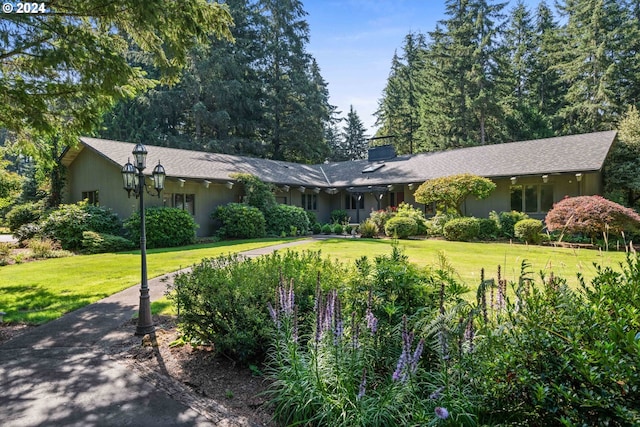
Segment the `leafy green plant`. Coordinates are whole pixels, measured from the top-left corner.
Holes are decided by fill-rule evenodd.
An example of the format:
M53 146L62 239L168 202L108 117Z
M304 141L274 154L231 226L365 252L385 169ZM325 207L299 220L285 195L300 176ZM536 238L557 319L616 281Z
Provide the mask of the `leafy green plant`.
M348 273L347 267L336 261L321 257L319 252L300 252L285 251L254 259L245 260L235 256L230 256L207 259L194 266L191 272L177 275L169 297L175 304L180 315L179 320L180 329L189 341L212 343L217 351L244 363L263 359L272 331L264 305L274 294L280 280L294 281L300 307L299 316L303 319L312 309L314 292L320 275L327 285L338 286Z
M72 250L79 250L82 246L82 233L85 231L92 231L104 233L115 234L119 233L121 226L121 222L117 215L109 209L90 205L86 201L82 201L75 204L61 205L55 210L50 213L41 223L41 231L44 236L51 238L59 242L63 249Z
M369 218L376 226L377 230L384 231L387 221L395 216L396 210L392 208L380 209L382 210L373 211L370 213Z
M55 248L55 243L53 240L44 238L46 239L31 239L26 242L26 246L30 249L34 258L49 258Z
M362 238L371 238L375 237L378 233L378 228L375 223L372 219L367 219L360 224L358 229Z
M349 221L349 216L346 210L342 209L337 209L330 212L330 222L333 223L339 223L341 224Z
M427 234L427 226L425 217L423 212L419 209L415 208L411 205L407 203L403 202L397 207L396 216L399 217L405 217L412 218L416 222L417 228L416 234L421 235Z
M333 232L333 228L331 224L324 224L321 229L322 234L323 234L327 235L332 233Z
M305 210L299 207L290 205L278 204L269 209L265 214L267 234L274 235L279 235L283 232L289 234L292 226L295 227L300 234L307 234L309 227L309 220Z
M497 223L493 220L489 218L478 218L477 220L479 229L478 238L485 241L490 240L494 240L498 237L499 233L499 229Z
M10 232L15 232L22 226L26 224L38 222L44 213L44 204L41 200L40 202L30 202L13 206L6 215L6 219Z
M503 212L497 213L495 211L491 211L489 217L489 218L496 222L497 225L500 232L501 237L510 238L515 238L515 232L514 228L516 223L520 221L525 219L529 219L528 215L524 213L516 211Z
M417 234L418 226L413 218L407 217L401 217L397 216L388 220L385 226L385 234L388 236L401 239L406 238Z
M41 228L39 224L33 223L29 223L21 226L15 231L13 233L14 237L20 242L22 243L37 236L41 234Z
M453 219L461 217L454 213L439 213L427 220L427 231L430 236L443 236L444 232L444 227L446 223Z
M131 241L123 237L104 233L100 233L89 231L84 231L82 245L84 252L92 254L111 252L117 252L134 249L137 246Z
M527 219L519 221L515 224L514 229L514 236L524 242L531 244L539 244L542 239L542 235L543 225L542 221L535 219Z
M337 223L332 226L332 232L339 235L343 234L344 230L344 228L342 224Z
M444 236L447 240L458 241L470 241L478 238L480 230L479 224L477 219L472 217L466 217L462 218L456 218L451 220L444 225L443 231Z
M265 183L255 176L243 173L232 174L232 177L242 184L244 189L244 202L250 206L257 208L266 216L268 211L277 205L274 193L273 192L274 188L272 185Z
M316 222L311 226L313 234L320 234L322 231L322 226L320 223Z
M458 174L449 176L432 179L427 181L418 187L414 194L416 202L427 204L436 203L438 210L445 213L455 213L462 215L460 207L462 203L467 197L472 195L479 199L486 199L497 186L490 179L470 174Z
M221 222L222 226L218 229L218 233L221 237L232 238L257 238L266 236L266 221L262 212L258 209L246 204L234 203L230 203L226 205L218 206L212 215L212 218Z
M183 246L194 243L196 230L198 227L194 219L188 212L177 208L151 207L145 209L145 217L147 244L147 248L153 248ZM140 241L140 217L139 212L134 212L124 225L130 237L131 241Z

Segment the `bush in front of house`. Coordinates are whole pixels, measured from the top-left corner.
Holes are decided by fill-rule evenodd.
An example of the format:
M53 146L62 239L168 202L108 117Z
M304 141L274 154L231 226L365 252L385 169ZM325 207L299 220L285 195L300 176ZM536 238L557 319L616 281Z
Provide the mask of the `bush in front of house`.
M378 230L382 231L385 230L385 226L388 220L392 218L396 215L396 210L393 208L388 207L388 208L375 211L372 211L368 217L373 221L376 226Z
M333 223L332 230L333 234L341 235L344 231L344 229L343 225L339 223L335 223L334 225Z
M539 244L542 240L543 224L541 220L533 219L530 218L517 222L514 227L514 233L515 237L519 239L523 242L531 244Z
M14 230L13 235L22 245L26 241L35 237L39 236L41 233L41 226L37 223L28 223L21 226L15 231Z
M397 216L390 219L386 222L385 229L385 233L387 236L401 239L406 238L417 234L418 226L413 218L407 217L401 217Z
M338 223L343 224L341 223L349 222L349 216L346 210L342 209L336 209L338 210L333 210L330 214L330 221L333 223Z
M236 255L223 256L204 260L187 273L178 274L175 278L169 297L178 307L180 328L186 339L198 343L213 343L215 351L241 362L262 361L267 350L274 330L266 305L268 301L272 301L279 283L292 287L296 294L296 303L299 307L300 331L301 336L310 334L312 326L305 320L313 308L315 291L321 277L323 287L339 287L350 273L350 267L329 258L322 258L319 251L279 251L262 257L246 260Z
M300 235L306 235L309 230L309 219L305 210L299 207L290 205L278 204L269 209L265 214L266 226L267 235L274 235L278 236L284 233L284 234L289 235L291 231L291 227L295 227Z
M186 211L176 208L154 207L145 208L145 216L147 247L152 248L172 247L188 245L195 243L196 230L198 226L192 216ZM131 241L135 242L140 240L140 217L139 212L135 212L131 217L126 220L124 225Z
M407 203L403 202L397 207L396 216L399 217L407 217L411 218L416 222L417 228L416 234L421 235L427 235L427 226L425 217L423 212L419 209L415 208L411 205Z
M323 226L322 224L321 230L322 234L323 234L327 235L332 233L333 232L333 228L331 224L324 224Z
M322 231L322 226L320 223L316 222L317 223L312 224L311 228L314 235L315 234L320 234Z
M371 238L375 237L378 233L378 228L376 224L373 220L369 218L364 221L359 225L358 230L362 238Z
M515 232L514 227L516 223L530 217L525 213L514 211L508 211L500 212L499 214L494 211L492 211L489 216L497 225L500 233L500 237L507 238L515 238Z
M129 250L136 248L136 244L133 242L121 236L103 233L99 233L91 231L85 231L83 234L83 240L82 242L83 252L91 254L114 252L119 252Z
M42 235L53 239L59 242L63 249L68 250L77 250L82 249L83 231L92 231L111 234L118 234L121 229L121 222L117 215L109 209L90 205L86 201L82 201L75 204L63 204L53 211L40 223Z
M240 203L230 203L226 205L218 206L211 216L214 219L221 221L222 225L218 230L219 237L230 238L260 238L266 236L266 221L262 212L258 209L249 205Z
M444 228L445 224L455 218L459 218L459 215L452 213L438 213L427 221L427 229L428 235L433 236L443 236L444 232Z
M551 231L561 231L571 234L584 234L592 239L601 238L605 234L619 234L623 231L632 232L640 229L640 215L633 210L599 196L580 196L578 197L566 198L554 205L545 218L547 228Z
M462 218L456 218L451 220L444 225L443 232L445 239L452 241L470 241L478 238L480 230L479 224L477 218L471 217L464 217Z
M20 227L26 224L38 222L43 215L45 210L43 201L37 202L30 202L13 206L6 216L7 225L12 233L16 232Z
M489 218L478 218L477 221L478 221L479 231L478 238L485 241L490 240L494 240L498 238L500 232L496 222Z
M314 224L318 223L316 213L312 211L305 210L305 212L308 218L309 222L310 229L312 228Z

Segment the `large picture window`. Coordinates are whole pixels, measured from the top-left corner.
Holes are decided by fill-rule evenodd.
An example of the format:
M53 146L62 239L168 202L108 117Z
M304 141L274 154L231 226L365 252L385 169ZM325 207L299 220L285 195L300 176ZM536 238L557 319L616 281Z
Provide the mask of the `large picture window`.
M348 210L364 209L364 194L360 194L358 195L349 193L345 195L345 209Z
M306 210L310 210L314 211L317 210L317 194L302 194L301 197L301 207Z
M543 185L533 184L531 185L512 185L510 188L510 194L511 210L513 210L528 213L541 213L548 212L553 206L553 185Z

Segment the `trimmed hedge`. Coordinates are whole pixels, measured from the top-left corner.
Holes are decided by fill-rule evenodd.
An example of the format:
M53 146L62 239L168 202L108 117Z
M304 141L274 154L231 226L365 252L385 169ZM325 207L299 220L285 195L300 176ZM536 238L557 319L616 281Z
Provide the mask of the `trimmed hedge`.
M390 219L386 222L385 229L385 233L387 236L394 237L401 239L406 238L417 234L418 226L413 218L396 216Z
M218 207L211 216L214 219L220 220L222 224L218 231L219 236L227 238L258 238L266 236L266 221L262 212L258 209L247 204L235 203L231 203Z
M444 225L444 236L447 240L454 241L470 241L478 238L480 231L480 227L477 218L469 217L455 218L451 220Z
M192 216L186 211L176 208L154 207L145 208L146 237L148 248L174 247L192 244L195 242L195 234L198 226ZM135 212L124 224L131 241L140 241L140 217L139 212Z
M538 244L541 242L542 238L541 234L543 229L543 224L541 220L533 219L526 219L520 221L515 224L514 229L514 233L517 238L524 242L532 244Z
M299 207L290 205L277 204L266 212L265 217L267 234L280 236L281 234L290 235L292 227L296 228L299 234L304 235L308 233L310 224L309 223L309 218L305 210Z

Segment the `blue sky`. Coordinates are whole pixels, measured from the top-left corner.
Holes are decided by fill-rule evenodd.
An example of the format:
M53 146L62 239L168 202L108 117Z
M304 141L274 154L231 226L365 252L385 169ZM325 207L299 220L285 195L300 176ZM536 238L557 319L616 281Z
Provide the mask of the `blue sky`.
M331 104L336 105L345 118L352 104L370 134L373 135L375 118L373 114L382 95L390 69L391 60L396 49L399 53L405 36L410 32L421 32L426 34L434 29L438 21L446 18L444 0L303 0L304 7L308 15L306 19L310 27L310 42L307 49L317 60L324 78L328 84ZM525 0L531 10L538 4L538 0ZM505 10L509 10L517 3L513 0ZM547 4L552 5L551 1L547 0Z

